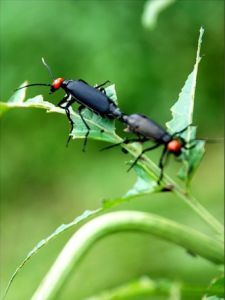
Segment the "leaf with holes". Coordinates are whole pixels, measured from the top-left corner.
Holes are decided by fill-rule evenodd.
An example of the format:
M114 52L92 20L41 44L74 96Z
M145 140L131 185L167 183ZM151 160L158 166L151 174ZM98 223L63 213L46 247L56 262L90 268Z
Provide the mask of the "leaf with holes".
M196 126L189 126L192 124L193 116L194 102L196 83L198 70L198 66L201 59L200 55L200 51L204 29L201 27L198 41L198 45L196 57L196 62L194 68L192 72L188 77L183 88L182 89L177 102L173 105L171 109L173 117L171 121L167 122L166 125L170 133L175 133L187 128L180 136L186 141L187 147L191 146L191 150L184 150L181 159L183 160L184 164L181 170L179 171L178 176L188 184L203 156L204 152L204 141L194 141L196 136Z
M115 122L113 121L99 116L87 109L86 109L81 113L91 129L89 137L98 140L106 141L112 143L117 143L123 140L115 133ZM44 109L48 112L53 112L65 114L65 110L47 101L44 101L42 95L36 96L25 101L26 92L26 88L17 90L7 102L0 102L0 114L8 110L15 108L39 108ZM72 108L70 108L71 116L75 124L75 127L72 133L72 138L84 138L87 131L86 127L78 114L74 112ZM117 105L117 98L115 89L115 85L111 85L105 89L108 97L110 97ZM27 84L27 82L25 82L19 86L21 87Z
M5 112L6 111L15 108L39 108L44 109L48 112L52 112L65 113L64 110L47 101L44 101L42 95L38 95L32 98L30 98L25 101L26 91L27 87L23 89L17 90L10 98L7 102L0 102L0 114ZM19 86L20 87L24 86L29 82L25 81L24 83Z

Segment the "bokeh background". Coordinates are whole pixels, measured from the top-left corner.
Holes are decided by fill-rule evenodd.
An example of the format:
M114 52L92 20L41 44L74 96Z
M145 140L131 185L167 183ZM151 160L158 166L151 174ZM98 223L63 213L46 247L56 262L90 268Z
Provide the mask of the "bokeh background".
M223 32L223 0L193 0L176 1L160 14L155 28L151 30L144 28L141 22L145 1L108 0L102 1L29 1L1 1L1 101L7 101L14 89L25 80L32 82L50 82L50 77L41 62L42 55L53 69L54 75L68 79L82 78L91 84L100 83L108 79L116 84L120 107L126 113L143 112L162 124L171 119L170 107L175 102L187 76L193 68L200 25L205 28L202 47L203 58L199 68L194 119L200 137L223 137L223 53L224 49ZM1 292L18 264L38 241L47 236L60 224L69 222L85 210L99 207L103 198L111 198L123 195L135 182L134 172L127 173L125 162L129 158L118 149L102 153L98 151L105 143L89 140L86 154L82 153L82 141L72 141L69 148L65 147L69 127L66 116L46 113L37 109L17 109L6 113L1 119ZM184 250L159 240L138 234L128 233L108 237L98 243L87 255L71 278L59 299L83 299L104 289L111 288L145 274L154 279L167 278L195 285L205 285L218 271L216 267L203 259L190 257ZM192 187L194 195L221 221L223 217L223 144L209 144L206 148L206 154L193 180ZM12 286L7 299L29 299L62 247L74 231L73 229L60 236L41 250L22 270ZM146 196L122 205L115 209L148 211L170 218L208 233L213 234L187 206L171 193ZM63 97L62 91L50 96L43 86L28 89L28 98L42 93L46 100L56 103ZM174 173L180 165L171 158L167 171ZM149 154L156 162L160 153L156 151Z

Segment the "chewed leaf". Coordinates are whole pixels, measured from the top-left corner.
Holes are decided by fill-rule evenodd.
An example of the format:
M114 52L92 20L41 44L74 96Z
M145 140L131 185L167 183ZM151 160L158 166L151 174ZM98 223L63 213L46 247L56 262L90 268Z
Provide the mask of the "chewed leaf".
M110 120L105 118L104 119L100 116L99 116L87 109L86 109L82 111L82 114L85 120L89 126L90 128L90 132L88 138L97 139L95 140L100 140L112 143L117 143L122 140L116 135L115 130L115 121ZM81 119L77 114L73 114L72 117L73 122L74 120L74 128L71 134L71 135L73 139L78 138L84 138L87 132L87 129L84 123Z
M14 94L12 95L8 101L10 103L22 103L25 99L26 92L26 88L21 89L17 90L16 90ZM20 85L19 88L20 88L28 84L28 82L26 81Z
M111 85L105 88L106 95L116 104L118 104L116 91L115 86L115 84L114 84L112 85Z
M187 145L191 144L196 137L196 127L190 125L192 124L193 118L194 101L198 66L201 59L200 55L200 51L204 29L201 27L198 41L198 45L196 57L196 62L194 68L192 72L188 77L183 88L182 89L177 102L173 105L171 109L173 117L171 121L167 122L166 125L170 133L175 133L187 128L181 135L184 140L186 141ZM196 141L196 146L189 150L184 150L181 158L184 164L180 171L179 170L178 176L188 184L193 174L200 162L203 156L204 152L204 142L200 141Z
M65 113L64 110L47 101L43 101L43 96L41 95L36 96L25 101L25 97L27 88L17 90L10 98L8 102L0 102L0 114L10 109L17 108L39 108L44 109L48 112L52 112ZM21 87L27 84L27 81L20 85L20 87Z
M202 29L201 27L198 43L197 53L196 58L196 62L194 66L194 68L192 72L188 77L183 88L182 89L177 102L171 107L172 115L173 116L172 120L166 123L168 130L172 133L178 132L192 123L193 116L194 102L196 83L198 68L199 63L201 59L200 55L200 51L202 40L202 38L204 31L203 27Z
M26 92L26 88L15 91L15 92L10 98L8 101L9 102L0 102L0 115L1 115L5 112L9 110L10 108L15 107L21 106L25 98ZM27 84L28 82L26 81L20 85L19 88Z

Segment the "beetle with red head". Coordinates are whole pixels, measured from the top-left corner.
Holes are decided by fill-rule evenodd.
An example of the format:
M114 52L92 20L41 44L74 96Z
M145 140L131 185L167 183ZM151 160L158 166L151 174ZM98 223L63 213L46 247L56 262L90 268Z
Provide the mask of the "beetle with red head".
M85 137L83 148L84 152L90 130L89 126L83 117L81 112L85 107L104 118L111 119L122 119L123 114L115 103L107 96L103 87L108 81L94 87L89 84L83 80L66 80L62 77L54 79L52 72L50 68L42 57L42 62L47 68L53 80L53 84L45 84L41 83L31 84L24 86L18 89L27 87L36 86L50 86L50 95L61 88L67 93L63 98L58 104L58 106L64 109L71 126L69 137L67 141L68 146L74 126L74 122L71 117L71 114L69 108L75 101L80 105L78 108L78 113L83 122L86 127L87 131Z
M126 139L122 142L117 144L111 145L102 149L103 150L109 149L121 144L126 144L134 142L138 142L143 143L151 140L156 143L152 146L145 149L138 155L128 170L132 169L144 153L157 148L163 145L164 147L159 161L160 175L158 181L159 184L163 177L163 170L166 162L167 156L171 153L177 157L179 157L184 149L190 149L194 147L196 143L192 143L188 148L186 141L180 136L191 124L186 127L180 131L173 134L168 133L168 132L155 122L146 116L141 114L132 114L130 115L123 115L122 120L123 123L127 124L127 127L124 131L133 133L137 135L137 138L131 139Z

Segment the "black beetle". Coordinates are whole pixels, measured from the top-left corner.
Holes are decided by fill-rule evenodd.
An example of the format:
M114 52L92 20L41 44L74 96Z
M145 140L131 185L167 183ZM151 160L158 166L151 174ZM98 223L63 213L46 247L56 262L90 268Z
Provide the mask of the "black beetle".
M160 174L158 181L159 184L163 177L163 170L166 162L167 156L170 152L171 153L178 157L181 153L183 149L190 149L195 146L195 142L187 148L186 141L179 135L185 131L191 124L186 127L180 131L173 134L169 133L158 124L146 116L141 114L136 114L126 115L124 114L121 119L123 123L127 124L127 128L123 131L134 133L138 137L131 139L125 139L124 141L117 144L111 145L102 149L103 150L109 149L122 144L126 144L134 142L138 142L143 143L147 141L151 140L156 143L152 146L145 149L138 155L128 170L129 171L138 161L144 153L157 148L162 145L164 146L159 162Z
M79 103L78 113L81 118L87 129L83 146L83 150L84 152L90 130L89 126L83 117L81 112L85 107L104 118L113 119L122 119L123 114L115 103L107 96L103 87L108 81L94 87L89 84L83 80L64 80L64 78L58 78L54 79L52 84L47 84L39 83L31 84L24 86L18 89L33 86L50 86L50 95L61 88L67 93L63 98L58 104L58 106L64 109L66 113L68 119L71 125L70 135L67 141L67 146L71 138L71 133L74 127L74 123L71 117L69 107L75 102ZM50 68L42 58L43 63L47 68L52 78L53 76Z

